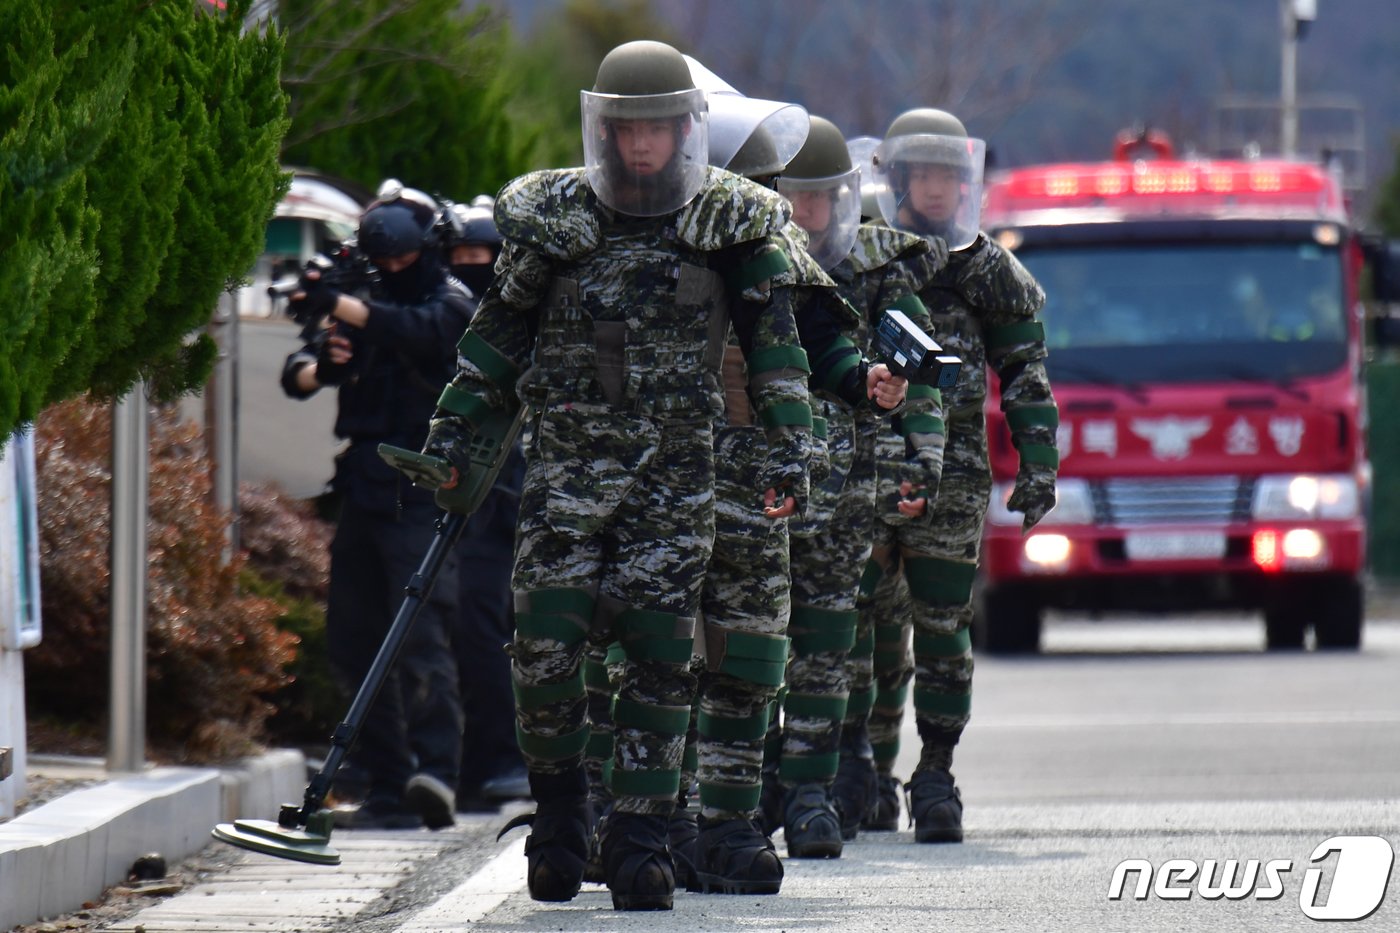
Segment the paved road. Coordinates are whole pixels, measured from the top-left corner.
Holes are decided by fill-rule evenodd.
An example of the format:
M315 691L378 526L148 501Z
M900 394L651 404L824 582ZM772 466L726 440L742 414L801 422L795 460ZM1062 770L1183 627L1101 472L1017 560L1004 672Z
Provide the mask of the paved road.
M1260 620L1236 617L1189 621L1049 621L1043 658L978 660L974 719L955 763L967 807L967 840L962 846L918 846L908 832L864 835L836 862L788 862L783 893L773 898L679 895L669 914L616 914L604 889L590 886L569 905L533 904L523 891L523 830L498 843L492 838L503 817L472 817L448 833L340 834L347 865L331 870L249 856L217 885L187 893L121 927L128 930L332 930L338 933L423 933L466 930L554 931L797 930L1269 931L1318 929L1299 906L1314 847L1330 837L1382 835L1395 848L1400 840L1400 618L1372 622L1362 653L1265 654ZM1159 867L1166 859L1291 861L1276 899L1133 898L1137 873L1130 874L1126 898L1107 896L1116 865L1132 857ZM1390 878L1390 900L1348 930L1400 930L1400 883ZM1319 862L1325 895L1344 853ZM914 753L909 729L900 771L907 775ZM226 925L199 920L219 914Z

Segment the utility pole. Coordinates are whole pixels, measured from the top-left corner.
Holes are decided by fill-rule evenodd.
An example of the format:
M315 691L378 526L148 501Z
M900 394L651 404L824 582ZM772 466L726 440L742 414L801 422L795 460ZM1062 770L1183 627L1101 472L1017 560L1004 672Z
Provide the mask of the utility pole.
M1281 155L1285 158L1291 158L1296 154L1298 131L1297 80L1297 46L1309 23L1316 18L1316 0L1280 0L1280 7L1282 38L1281 51L1281 122L1280 141Z
M144 383L138 381L126 396L116 402L113 409L111 503L111 649L109 695L109 732L107 769L112 772L138 772L145 764L146 635L148 463L149 451L148 412Z

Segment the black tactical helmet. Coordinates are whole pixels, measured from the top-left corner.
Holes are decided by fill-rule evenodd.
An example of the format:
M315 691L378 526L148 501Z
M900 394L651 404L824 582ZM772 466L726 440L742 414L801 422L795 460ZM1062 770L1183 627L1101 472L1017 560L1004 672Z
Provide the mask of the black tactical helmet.
M499 251L503 241L493 217L494 199L487 195L481 195L474 199L470 205L456 203L450 204L444 214L447 222L445 233L448 246L471 244L483 244Z
M397 202L374 204L362 215L358 232L358 245L363 253L372 258L395 257L422 250L429 243L431 224L425 225L416 212L408 205Z
M619 45L609 52L598 66L593 93L633 96L664 94L696 88L689 66L680 52L668 44L650 40L638 40Z
M784 177L791 179L822 179L843 175L853 170L853 163L848 150L845 138L837 126L827 119L817 116L811 116L809 133L803 146L789 163L783 173Z

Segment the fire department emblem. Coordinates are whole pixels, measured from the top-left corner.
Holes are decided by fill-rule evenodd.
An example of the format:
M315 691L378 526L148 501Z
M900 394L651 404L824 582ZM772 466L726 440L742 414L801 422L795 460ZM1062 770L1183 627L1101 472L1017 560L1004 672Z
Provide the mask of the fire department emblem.
M1136 419L1131 422L1131 432L1150 443L1154 457L1160 460L1183 460L1189 455L1192 443L1208 431L1211 423L1208 417L1186 419L1169 417L1155 420Z
M1304 430L1304 421L1300 418L1292 417L1271 418L1269 425L1269 433L1279 454L1285 456L1294 456L1300 451Z

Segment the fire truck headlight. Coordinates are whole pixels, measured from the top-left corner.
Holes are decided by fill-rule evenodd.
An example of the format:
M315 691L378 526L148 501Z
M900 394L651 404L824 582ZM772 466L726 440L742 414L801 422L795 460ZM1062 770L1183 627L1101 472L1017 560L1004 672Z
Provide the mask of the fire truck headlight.
M1064 564L1069 558L1071 547L1069 539L1063 535L1055 534L1035 534L1026 539L1024 546L1024 553L1026 560L1033 564L1047 569Z
M1262 477L1256 485L1252 506L1253 518L1260 520L1341 520L1355 518L1359 513L1359 492L1355 478L1346 474L1323 475L1305 475L1279 475Z
M1056 480L1056 505L1036 527L1043 527L1049 525L1084 525L1093 523L1094 515L1093 502L1090 487L1087 480L1061 477ZM1019 526L1023 519L1021 513L1011 511L1005 506L1013 490L1013 483L996 483L993 489L986 519L994 525Z

